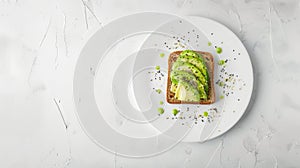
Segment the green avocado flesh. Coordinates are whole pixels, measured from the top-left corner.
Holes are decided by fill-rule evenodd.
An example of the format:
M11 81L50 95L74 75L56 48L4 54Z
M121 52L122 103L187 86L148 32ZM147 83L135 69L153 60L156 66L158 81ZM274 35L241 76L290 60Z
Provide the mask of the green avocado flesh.
M172 84L170 90L171 92L175 93L175 98L179 100L186 101L195 101L206 100L209 90L209 77L207 68L205 63L202 57L202 55L190 50L186 50L181 52L177 60L173 64L170 76Z
M180 55L178 59L176 60L178 61L187 62L192 64L198 68L201 72L203 76L204 76L207 81L209 81L209 77L208 72L206 66L206 65L200 58L192 57L194 56L184 55Z
M200 101L201 98L200 95L199 91L188 82L184 81L180 81L178 84L175 94L175 98L179 100L186 101Z
M187 62L177 61L173 64L172 71L185 71L193 74L200 82L204 87L206 93L208 93L208 82L205 77L204 77L199 69L199 68L192 64Z
M192 74L185 71L179 71L175 70L171 72L171 78L172 84L179 85L177 84L181 81L185 81L188 82L195 88L197 88L200 94L200 98L203 99L207 99L207 95L204 89L204 87L198 79ZM171 88L171 92L173 90L175 92L173 88L172 90Z

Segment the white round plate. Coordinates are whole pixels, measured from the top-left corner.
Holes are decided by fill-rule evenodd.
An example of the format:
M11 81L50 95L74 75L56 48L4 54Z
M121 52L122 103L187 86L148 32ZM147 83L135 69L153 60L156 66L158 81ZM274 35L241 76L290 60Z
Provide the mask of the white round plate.
M153 155L168 150L180 141L193 142L203 142L219 136L229 130L242 116L250 100L253 82L253 76L251 62L248 54L242 43L229 29L214 21L204 18L194 16L180 17L168 14L147 12L122 17L108 24L94 34L85 45L78 60L74 76L74 99L79 120L86 134L97 144L107 150L122 155L134 157L141 157ZM212 53L214 57L214 75L216 102L208 105L167 104L166 99L166 87L168 63L168 57L171 52L186 49L205 51ZM175 116L171 113L174 108L179 109L180 113ZM223 51L221 54L216 53L216 47L221 47ZM158 107L164 109L164 113L160 115L157 111ZM226 61L225 65L217 65L220 60ZM208 111L208 116L203 115ZM160 67L159 71L156 67Z

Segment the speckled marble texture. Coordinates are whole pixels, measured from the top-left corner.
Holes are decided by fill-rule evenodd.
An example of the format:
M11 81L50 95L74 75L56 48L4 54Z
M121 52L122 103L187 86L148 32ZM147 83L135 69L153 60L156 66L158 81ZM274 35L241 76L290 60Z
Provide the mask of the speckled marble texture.
M300 167L299 155L300 149L300 104L298 100L300 92L300 59L299 55L300 35L300 0L294 0L186 0L154 0L150 1L140 0L28 0L0 0L0 134L0 167L22 168L43 167L69 167L74 168L115 167L119 168L136 167L224 167L228 168L241 167ZM93 32L114 19L126 15L145 11L166 12L181 15L194 15L203 16L217 21L225 25L238 35L248 50L253 64L255 80L253 97L246 114L234 128L224 135L206 143L181 143L171 150L158 156L140 159L126 158L112 154L96 146L83 132L74 113L74 105L72 101L72 83L73 71L80 51L83 45Z

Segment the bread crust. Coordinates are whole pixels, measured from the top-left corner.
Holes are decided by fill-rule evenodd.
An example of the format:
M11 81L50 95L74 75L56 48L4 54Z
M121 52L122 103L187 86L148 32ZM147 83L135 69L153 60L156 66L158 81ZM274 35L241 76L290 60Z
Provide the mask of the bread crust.
M170 91L171 85L172 83L170 77L171 71L173 64L177 59L179 55L182 51L176 51L171 53L168 59L168 74L166 96L167 102L171 104L211 104L215 102L215 98L214 81L214 61L212 53L200 51L194 51L202 55L206 64L208 71L210 79L209 86L209 90L208 99L206 100L201 100L198 102L188 102L175 99L175 94Z

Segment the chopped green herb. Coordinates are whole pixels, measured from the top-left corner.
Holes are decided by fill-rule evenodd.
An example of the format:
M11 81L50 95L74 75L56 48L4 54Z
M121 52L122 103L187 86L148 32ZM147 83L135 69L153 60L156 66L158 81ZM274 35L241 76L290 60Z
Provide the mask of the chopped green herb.
M208 46L211 46L213 44L210 42L208 42Z
M222 95L221 94L220 99L224 99L224 95Z
M155 68L156 70L160 70L160 66L156 66Z
M177 115L179 111L177 109L173 109L172 112L175 117Z
M203 116L207 117L208 116L208 112L206 110L204 113L203 111Z
M160 57L162 58L166 55L164 53L160 53Z
M163 114L164 113L164 109L163 108L159 108L156 110L160 113L158 114Z
M162 92L161 89L156 89L156 92L159 94Z
M219 60L218 65L224 65L225 63L225 61L223 60Z
M224 86L224 82L220 81L219 84L220 87L223 87Z
M222 53L222 48L220 47L218 47L217 46L216 51L218 54Z
M162 105L165 103L162 101L160 101L159 104Z

